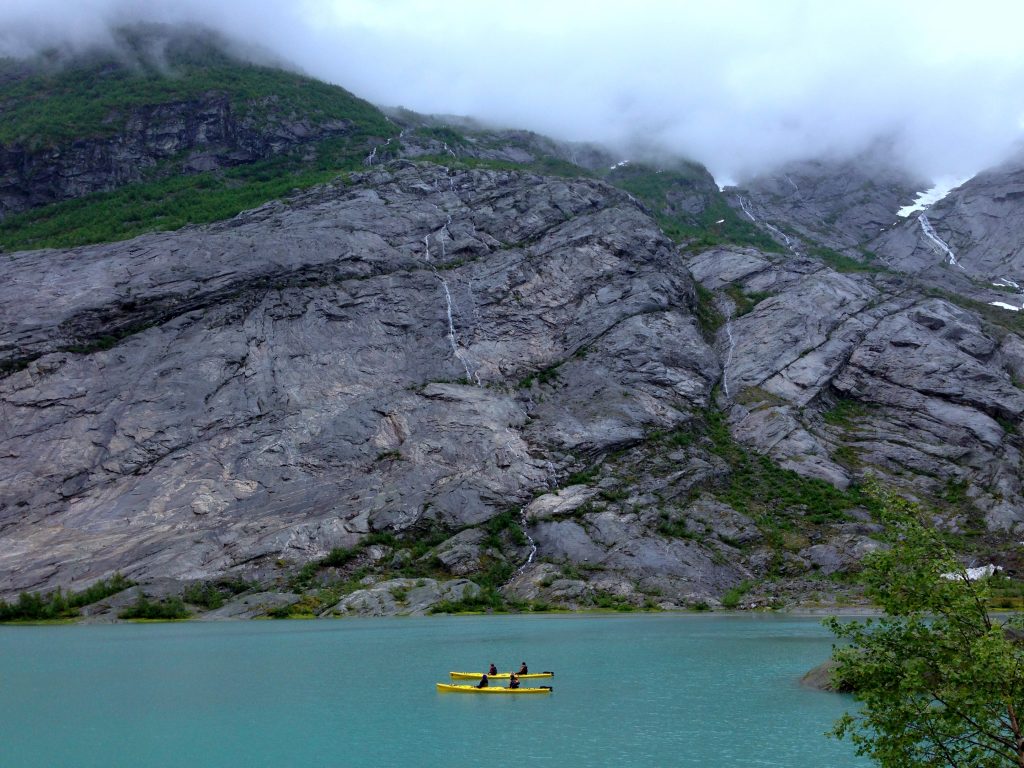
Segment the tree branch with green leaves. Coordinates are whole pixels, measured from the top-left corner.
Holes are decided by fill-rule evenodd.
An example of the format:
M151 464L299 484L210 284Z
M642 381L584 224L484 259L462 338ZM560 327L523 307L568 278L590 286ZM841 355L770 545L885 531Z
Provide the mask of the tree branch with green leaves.
M1024 649L1007 630L1022 627L1019 615L998 623L989 614L989 589L986 579L970 580L966 569L938 531L923 523L920 508L895 494L877 487L873 489L892 546L865 557L863 575L867 595L881 608L881 616L855 622L832 617L826 623L841 643L834 647L835 677L852 689L861 709L838 720L831 735L852 740L859 755L867 756L885 768L1024 768L1024 739L1019 714L1024 708Z

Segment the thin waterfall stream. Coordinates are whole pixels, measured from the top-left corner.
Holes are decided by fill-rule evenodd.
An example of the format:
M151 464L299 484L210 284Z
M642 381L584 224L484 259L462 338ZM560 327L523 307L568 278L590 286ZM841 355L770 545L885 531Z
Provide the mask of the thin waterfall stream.
M963 269L950 246L937 234L926 215L923 212L918 218L919 223L923 232L927 238L947 256L950 265L956 266Z
M430 234L423 237L425 255L424 259L434 275L441 284L446 304L446 315L448 327L448 332L447 336L454 356L463 366L466 376L466 381L482 386L479 375L472 367L466 357L460 349L455 323L453 302L449 286L445 277L441 275L432 261L429 244ZM450 214L441 231L443 235L447 233L448 226L451 222ZM444 236L441 240L442 258L445 258Z

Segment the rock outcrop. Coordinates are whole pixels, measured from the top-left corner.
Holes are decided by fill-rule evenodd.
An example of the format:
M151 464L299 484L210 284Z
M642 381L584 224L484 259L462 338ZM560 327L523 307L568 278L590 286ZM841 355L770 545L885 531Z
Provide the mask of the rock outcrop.
M149 178L214 170L264 159L304 145L353 132L353 123L343 120L316 121L294 115L270 96L242 111L233 105L230 94L214 91L192 100L170 102L136 108L125 120L124 128L117 136L79 140L63 145L36 147L24 144L0 145L0 218L31 208L113 189Z

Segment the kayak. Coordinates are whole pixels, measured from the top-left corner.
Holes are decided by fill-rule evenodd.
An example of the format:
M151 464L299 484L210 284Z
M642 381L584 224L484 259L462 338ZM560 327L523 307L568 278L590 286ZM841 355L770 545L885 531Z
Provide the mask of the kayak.
M547 694L552 692L552 688L547 686L537 687L531 687L512 689L496 686L492 687L478 688L472 685L461 685L437 683L437 691L442 692L465 693L500 694Z
M479 681L484 673L476 672L453 672L449 673L451 678L457 680L466 680L470 679ZM517 675L521 680L526 679L549 678L554 676L554 672L549 671L544 672L523 674ZM494 675L488 675L489 680L508 680L511 673L499 673Z

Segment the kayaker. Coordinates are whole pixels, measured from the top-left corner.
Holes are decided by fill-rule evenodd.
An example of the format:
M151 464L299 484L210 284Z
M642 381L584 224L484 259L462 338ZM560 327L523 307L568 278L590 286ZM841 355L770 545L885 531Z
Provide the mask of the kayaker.
M479 688L486 688L489 684L488 679L488 675L484 674L476 687Z
M509 689L516 689L520 687L520 682L517 674L513 672L510 675L509 685Z
M498 671L495 664L492 662L489 667L488 674L492 676L497 675Z
M525 661L524 660L521 664L521 668L518 672L519 675L523 675L528 674L528 669L527 665Z

